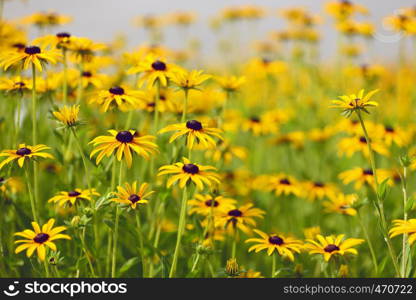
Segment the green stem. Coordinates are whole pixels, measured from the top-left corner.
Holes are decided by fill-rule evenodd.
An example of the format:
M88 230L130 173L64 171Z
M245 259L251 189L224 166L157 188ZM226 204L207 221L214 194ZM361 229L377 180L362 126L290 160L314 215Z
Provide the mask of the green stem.
M374 267L375 276L378 276L378 268L377 259L375 253L374 248L371 241L367 228L363 222L359 211L357 211L357 217L359 222L362 229L368 245L369 247L370 253L372 258L372 262Z
M62 97L64 104L67 104L68 92L68 80L67 71L68 67L67 60L67 50L64 46L62 49L63 59L63 82Z
M28 170L28 166L23 169L25 170L25 174L27 186L28 189L31 206L32 213L33 219L35 222L39 222L37 214L36 205L33 192L32 186Z
M234 232L233 236L232 247L231 258L236 258L236 248L237 244L238 232L237 228L234 228Z
M158 80L157 79L155 83L156 87L155 103L154 112L154 127L153 129L155 134L157 133L159 125L159 109L160 91L160 81Z
M71 129L72 133L77 145L80 155L81 156L87 181L87 185L90 192L92 191L91 186L90 179L90 175L88 166L87 159L83 151L81 144L74 128L75 127L71 127Z
M357 115L359 119L368 147L369 155L370 162L373 173L377 200L376 205L380 219L382 228L382 232L384 239L387 244L390 256L393 262L394 267L397 276L400 276L400 270L395 252L390 238L388 234L388 227L384 211L384 205L382 199L380 199L379 190L379 186L377 176L376 163L375 165L374 153L372 149L371 142L366 128L361 114L360 110L356 110Z
M83 96L83 87L82 76L84 69L84 68L82 61L79 65L80 76L77 88L77 93L76 104L80 104L81 101Z
M45 274L46 278L49 278L50 276L48 264L46 258L43 262L44 267L45 271Z
M403 167L403 174L401 177L402 184L403 202L403 217L404 221L407 221L408 217L407 210L407 203L408 199L407 190L407 167ZM406 232L403 236L402 243L402 252L401 271L401 275L404 279L406 276L407 263L408 255L408 249L407 245L408 235Z
M181 121L183 124L186 120L188 104L188 93L189 93L188 89L184 88L186 89L183 89L184 93L184 103L183 110L182 114Z
M82 245L82 249L86 258L88 262L89 267L93 277L96 277L96 275L91 259L88 251L86 247L85 238L85 232L86 228L84 227L81 234L80 233L80 237Z
M137 228L138 236L139 241L140 255L142 266L142 277L145 278L146 276L146 263L144 253L144 246L143 239L142 228L140 218L140 212L137 208L137 211L135 215L136 219Z
M120 214L119 207L118 205L116 206L115 219L114 235L113 239L112 260L112 266L111 277L115 279L116 271L116 266L117 246L118 237L119 225L119 216ZM121 186L123 181L123 161L120 161L119 178L119 186Z
M272 258L272 267L271 278L275 278L276 276L276 268L277 254L275 253L273 253Z
M37 125L38 121L36 116L37 114L37 102L36 81L36 69L34 64L32 64L32 143L34 147L37 143ZM37 205L39 205L38 188L38 165L34 163L33 167L34 193L34 200Z
M172 263L169 275L169 278L173 278L175 275L179 253L182 236L185 228L186 219L187 203L187 187L186 184L183 190L181 206L179 222L177 236L176 244Z

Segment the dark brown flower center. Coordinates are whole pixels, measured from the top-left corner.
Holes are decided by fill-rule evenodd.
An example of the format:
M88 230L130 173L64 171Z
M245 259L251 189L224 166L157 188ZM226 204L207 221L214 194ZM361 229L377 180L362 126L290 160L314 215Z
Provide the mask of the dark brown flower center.
M11 46L17 49L21 50L25 49L26 45L25 47L25 44L21 43L16 43Z
M31 154L31 150L27 148L23 147L24 148L19 148L16 152L16 154L22 156Z
M285 242L284 241L281 237L275 235L270 237L269 238L269 242L272 244L277 245L281 245Z
M71 197L76 197L82 194L76 191L70 191L69 193L68 191L68 196Z
M259 117L254 116L250 118L251 121L255 123L259 123L260 121Z
M324 249L324 251L329 253L340 250L340 248L334 244L331 244L327 245Z
M163 62L158 60L154 62L153 61L152 65L151 65L154 70L159 71L165 71L166 69L166 64Z
M323 187L326 185L324 183L320 182L315 182L314 185L316 187Z
M211 199L206 201L205 200L205 205L208 207L217 207L219 204L219 202L215 200Z
M363 172L364 175L371 175L372 176L373 175L373 171L370 169L364 169Z
M280 184L287 185L291 185L291 183L286 177L285 179L281 179L280 182Z
M360 143L362 143L366 144L367 142L366 138L362 136L363 137L360 137L359 141L360 139Z
M395 131L393 127L391 126L385 126L385 131L388 132L393 133Z
M129 142L133 141L134 136L132 135L130 131L120 131L116 136L116 138L119 142L124 143L131 143Z
M88 71L84 71L83 73L82 71L82 76L84 77L88 77L88 78L92 77L92 73ZM110 90L111 94L112 93L115 94L112 92L111 91L111 89Z
M29 46L25 48L24 52L29 55L32 55L41 53L41 49L39 47L35 46Z
M186 126L189 130L190 129L198 131L203 129L202 125L199 121L193 120L189 120L191 121L187 121Z
M115 95L123 95L124 93L124 89L118 86L114 87L113 87L109 89L109 92Z
M228 213L229 216L236 217L240 217L244 214L238 209L232 209L234 210L230 210Z
M65 32L61 32L59 33L58 34L57 32L56 37L61 38L70 38L71 36L69 33Z
M41 244L46 242L47 240L48 242L49 236L49 235L45 233L41 233L37 234L34 238L34 241Z
M197 174L199 171L199 167L197 165L193 164L185 164L182 169L183 169L184 172L191 174Z
M129 196L128 200L132 202L133 204L141 200L141 197L140 196L136 194L133 194Z

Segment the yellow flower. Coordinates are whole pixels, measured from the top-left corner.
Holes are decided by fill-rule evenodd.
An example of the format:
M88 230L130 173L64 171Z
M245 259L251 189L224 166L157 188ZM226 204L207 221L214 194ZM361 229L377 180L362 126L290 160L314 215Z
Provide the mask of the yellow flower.
M310 239L306 240L305 249L309 251L309 254L319 254L323 255L325 261L329 261L332 256L339 255L343 256L347 254L352 254L356 255L358 254L357 250L353 247L358 245L364 242L364 239L349 238L344 240L345 235L341 234L337 236L327 236L325 237L319 234L317 235L315 240Z
M83 37L73 37L70 44L68 48L74 56L70 57L77 63L81 63L91 62L93 58L97 51L105 50L106 46L101 43L97 43L87 38Z
M351 1L346 0L343 0L339 1L335 1L327 3L325 7L325 11L332 16L337 20L344 20L349 17L357 13L363 14L367 14L368 10L364 7L360 5L352 3Z
M188 214L192 214L196 213L203 216L207 216L211 214L215 215L219 211L229 210L233 208L236 202L234 199L222 196L213 196L209 194L196 194L193 199L189 200L188 203L191 207Z
M231 277L235 277L240 275L239 266L236 259L234 258L230 258L232 259L228 259L226 263L225 273L229 276Z
M24 69L27 69L33 65L40 71L44 70L42 66L48 63L56 64L61 57L61 54L56 50L48 50L42 49L37 46L26 46L22 52L10 51L6 52L0 56L0 66L5 70L12 66L20 66Z
M312 226L314 227L309 227L304 229L303 232L306 239L315 239L315 237L319 234L321 234L321 230L319 226Z
M251 238L245 241L247 243L253 242L257 244L252 246L247 250L250 252L255 250L256 253L262 250L267 250L267 253L270 257L275 251L281 256L286 257L293 261L294 261L294 257L293 253L299 253L303 246L301 241L295 239L291 237L278 234L267 234L259 230L253 229L261 238Z
M91 152L90 157L91 159L95 154L99 153L96 159L97 166L105 156L110 157L116 150L116 157L118 161L121 161L124 155L128 167L130 168L132 164L132 158L131 149L135 152L146 159L150 158L150 154L155 154L158 150L158 146L154 143L155 137L150 135L140 136L136 136L136 131L132 130L126 131L107 130L112 135L108 136L100 136L91 141L90 143L97 147Z
M234 92L241 88L242 85L246 82L246 78L243 76L238 77L236 76L216 76L215 79L224 91L229 92Z
M178 181L179 181L179 187L183 189L188 182L193 182L198 189L202 190L205 184L210 187L215 184L220 184L219 175L213 172L217 168L210 166L204 166L193 163L191 163L189 159L183 157L183 162L178 162L172 165L162 166L159 170L158 176L167 175L172 175L167 182L167 186L168 188Z
M132 209L136 209L137 205L149 203L147 199L150 195L154 193L154 191L147 191L148 187L148 183L142 183L138 188L138 183L139 182L135 181L131 184L125 182L124 186L118 186L117 189L118 192L114 192L113 195L116 197L111 199L112 201L127 205L129 205Z
M144 94L140 91L133 91L129 90L125 87L118 86L114 86L107 90L101 90L94 96L88 101L91 103L96 103L101 107L103 112L107 112L111 108L117 108L123 111L139 108L143 103L142 99Z
M326 201L321 204L325 207L325 211L331 213L337 213L346 215L355 216L357 213L356 209L352 207L354 203L355 203L357 199L357 195L345 195L341 193L340 193L336 196L334 196L330 198Z
M338 144L338 155L345 155L350 158L355 152L361 152L365 157L369 157L369 151L367 143L365 136L359 136L358 135L351 137L346 137L340 140ZM389 151L383 143L376 141L370 141L372 149L377 153L384 156L389 156Z
M397 219L399 220L393 220L393 222L394 226L390 229L389 234L391 238L397 236L401 234L408 234L408 241L411 246L415 241L416 239L416 219L402 220Z
M242 271L238 277L239 278L264 278L261 274L261 272L257 272L253 270L250 269L246 271Z
M251 232L250 227L256 226L256 222L254 218L262 218L265 213L263 210L257 208L253 208L253 204L249 203L239 207L234 207L227 211L221 211L216 217L214 221L216 227L228 229L230 224L233 230L241 229L240 230L247 234Z
M39 44L45 47L51 47L59 49L64 49L64 50L68 49L71 45L72 40L74 37L71 38L71 34L70 34L66 32L60 32L55 35L49 35L43 36L38 38L33 41L34 44Z
M16 150L4 150L0 153L0 157L8 157L0 163L0 169L4 167L7 164L15 160L16 160L20 168L22 168L26 159L33 159L37 157L45 158L49 158L53 159L54 158L51 154L40 151L51 149L48 146L40 144L35 146L31 146L24 144L19 144L19 148Z
M373 107L378 106L377 102L370 100L373 95L378 92L378 90L374 90L364 95L364 89L362 89L357 95L355 94L339 96L340 99L336 100L332 100L333 104L329 107L339 108L343 110L342 112L345 116L349 117L353 112L358 110L362 110L368 113L367 107Z
M338 189L334 184L330 183L325 183L320 181L317 181L313 182L308 182L304 183L306 197L312 201L319 199L318 200L325 198L330 198L335 195L335 194L338 190Z
M205 153L205 157L210 158L214 161L219 162L217 161L222 161L226 165L230 165L235 157L241 160L245 160L247 157L247 150L245 147L237 146L231 144L227 141L220 140L217 144L215 148L207 150Z
M139 87L142 87L145 82L147 82L148 87L152 87L155 82L160 82L160 85L164 87L168 85L168 80L175 74L173 73L183 72L180 68L172 64L168 64L165 60L156 56L152 54L149 54L135 66L129 69L127 72L129 74L141 73L142 74L138 82Z
M375 187L373 172L371 169L366 169L358 167L353 169L345 171L340 173L338 177L342 180L344 184L348 184L352 182L355 182L354 188L359 191L364 184ZM389 178L391 173L387 170L381 169L377 169L377 175L379 183L383 182L385 179ZM392 185L393 181L389 179L388 184Z
M215 137L221 140L223 139L220 133L222 133L222 130L215 128L210 128L200 122L196 120L191 120L184 123L170 125L160 130L158 133L163 133L171 131L177 131L169 138L169 143L171 143L179 137L183 135L186 136L186 144L189 149L193 149L196 144L200 144L206 149L211 147L215 147L216 143L214 139L213 140L211 136Z
M48 12L38 12L31 15L25 17L21 20L23 24L29 24L37 26L41 28L57 26L58 25L62 25L70 23L72 21L72 17L64 15L62 15L52 11Z
M25 238L25 239L14 241L20 244L15 251L16 254L25 250L26 250L27 257L31 257L35 250L37 250L37 254L40 260L43 261L45 260L46 252L46 246L52 250L57 252L57 247L53 241L59 239L71 239L70 236L60 233L66 229L66 227L60 226L53 228L55 221L54 219L50 219L47 223L42 226L42 229L37 222L32 222L33 231L29 229L23 230L25 231L15 233L15 236L19 236Z
M13 94L16 93L20 94L21 96L25 93L30 91L32 87L31 86L31 82L27 79L20 76L15 76L5 78L7 77L0 78L0 90L9 93Z
M78 123L78 116L80 107L79 105L67 106L65 105L57 111L54 111L53 114L57 120L61 122L63 124L69 127L76 126Z
M202 75L203 71L193 70L189 72L190 71L182 70L184 71L173 73L170 78L170 79L173 84L180 88L188 90L191 89L198 89L199 86L207 80L211 78L211 75L203 74Z
M67 204L71 205L69 206L73 206L76 204L77 200L84 200L91 201L91 200L93 196L97 196L101 195L94 189L88 190L89 189L84 190L77 188L73 190L68 192L66 191L62 191L60 192L56 195L48 200L48 202L51 202L59 204L57 205L63 207Z
M287 196L291 195L300 196L302 193L302 187L300 183L294 178L292 176L288 176L284 174L278 174L280 175L272 176L270 179L268 187L270 190L274 191L275 195L278 196L284 195Z

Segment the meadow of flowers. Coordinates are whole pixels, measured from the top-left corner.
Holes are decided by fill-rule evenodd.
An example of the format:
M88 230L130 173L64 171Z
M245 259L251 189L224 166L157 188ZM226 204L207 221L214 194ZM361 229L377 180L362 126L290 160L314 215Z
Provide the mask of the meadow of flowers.
M414 277L416 226L415 212L416 128L414 120L416 67L415 48L405 47L411 41L416 43L416 7L401 8L381 21L399 36L397 55L383 63L364 59L374 46L375 26L369 21L362 21L370 12L358 3L347 1L327 2L320 16L300 6L281 10L246 5L223 8L210 21L211 30L218 35L217 49L225 58L222 64L203 60L197 44L188 40L180 50L164 47L164 30L169 27L185 33L199 17L190 11L138 16L133 23L147 34L148 40L130 50L121 39L103 42L65 32L65 25L78 16L68 16L63 12L41 12L18 19L8 19L5 10L0 20L0 207L0 277L243 277ZM257 41L251 41L252 56L238 60L234 54L243 50L237 29L252 26L269 14L286 21L286 27L259 34ZM329 59L320 57L320 32L316 27L324 21L337 31L336 50ZM28 38L28 29L38 34L33 40Z

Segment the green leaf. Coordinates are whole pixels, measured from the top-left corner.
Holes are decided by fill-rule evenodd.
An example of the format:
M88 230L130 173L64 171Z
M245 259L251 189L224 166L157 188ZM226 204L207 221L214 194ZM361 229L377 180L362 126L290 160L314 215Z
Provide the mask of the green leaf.
M118 277L122 276L125 273L131 269L134 265L138 263L139 260L138 257L133 257L125 262L120 268L118 273Z
M405 209L406 212L410 211L413 207L414 203L414 197L409 197L406 204Z
M388 182L390 179L391 178L387 178L379 185L377 193L380 199L383 200L385 199L389 190Z

